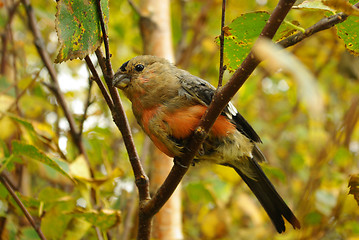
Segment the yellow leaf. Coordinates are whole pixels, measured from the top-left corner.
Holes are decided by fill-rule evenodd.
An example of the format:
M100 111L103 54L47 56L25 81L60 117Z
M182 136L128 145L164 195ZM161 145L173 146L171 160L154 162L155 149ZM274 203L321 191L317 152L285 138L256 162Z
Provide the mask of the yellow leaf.
M89 179L90 177L90 173L88 165L86 162L85 157L84 159L83 155L81 155L77 157L75 161L70 164L70 167L69 165L71 175L76 178L85 178Z

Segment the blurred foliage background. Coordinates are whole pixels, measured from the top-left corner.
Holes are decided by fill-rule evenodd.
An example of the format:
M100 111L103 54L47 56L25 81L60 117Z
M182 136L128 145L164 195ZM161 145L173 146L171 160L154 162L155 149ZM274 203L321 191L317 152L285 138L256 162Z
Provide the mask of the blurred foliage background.
M294 230L289 227L284 234L277 234L269 219L254 196L233 170L225 167L200 164L190 169L183 182L183 232L186 239L359 239L359 218L358 205L352 195L348 195L348 182L351 174L358 174L359 152L359 129L357 125L359 114L359 59L346 51L343 41L338 36L333 28L317 34L288 49L312 75L319 87L323 102L323 110L320 121L313 119L307 107L298 96L301 89L291 73L269 69L266 63L261 65L239 91L232 102L262 138L263 143L260 147L269 161L263 168L275 186L302 223L302 230ZM48 239L97 239L95 225L101 230L105 238L120 239L124 232L136 225L134 214L137 203L133 174L120 133L113 123L112 118L97 86L92 86L85 63L79 59L55 65L61 89L78 125L83 127L82 136L95 178L90 180L90 169L70 137L68 123L54 96L48 88L49 76L34 46L23 5L11 0L0 0L0 28L2 39L2 74L0 78L0 149L1 171L11 180L21 199L37 222L41 222L41 228ZM204 1L198 0L185 1L173 0L171 5L173 38L178 66L216 85L219 65L219 50L215 39L220 33L221 1L215 0ZM139 17L127 1L110 1L110 20L108 26L113 67L117 70L125 61L142 53L142 42L138 24ZM0 228L2 239L37 239L34 229L30 226L4 186L0 184ZM56 1L31 0L46 47L53 61L57 56L58 46L55 24ZM226 25L243 13L257 11L272 11L278 1L271 0L228 1ZM151 178L151 161L148 157L149 144L133 117L129 101L122 97L138 151ZM323 11L293 9L287 17L287 21L294 21L304 28L309 27L327 14ZM14 142L37 147L38 158L14 153ZM77 185L55 169L47 166L55 162L78 181ZM98 209L94 209L91 194L96 196ZM47 162L42 159L45 155L51 159ZM12 16L9 10L16 5ZM232 74L226 71L225 80Z

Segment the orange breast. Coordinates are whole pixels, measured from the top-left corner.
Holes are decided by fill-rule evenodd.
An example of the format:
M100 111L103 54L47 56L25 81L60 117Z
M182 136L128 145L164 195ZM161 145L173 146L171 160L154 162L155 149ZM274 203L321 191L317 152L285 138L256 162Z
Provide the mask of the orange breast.
M183 139L189 137L190 135L195 129L198 125L201 118L205 111L206 111L207 107L200 105L196 105L194 106L188 107L175 111L177 112L166 114L165 120L168 124L172 132L173 137L179 139ZM235 126L225 117L221 115L218 117L211 130L210 133L211 134L218 137L222 137L234 131L235 131Z
M184 139L190 136L195 129L197 127L202 116L206 112L207 107L201 105L197 105L184 108L178 110L173 113L168 113L164 114L163 121L167 123L170 130L171 131L167 133L178 139ZM142 124L144 130L154 143L162 152L171 157L175 157L174 156L173 152L169 149L166 146L160 139L156 137L156 133L151 132L149 129L149 122L160 109L156 107L154 108L143 111L141 120ZM229 134L236 130L235 126L225 117L221 115L217 119L209 133L210 135L218 137L224 137ZM163 126L163 130L165 128L162 121L158 119L160 121L159 126Z
M149 122L157 112L158 111L158 107L156 107L154 108L145 110L144 112L143 110L141 122L144 130L156 146L157 148L170 157L174 157L174 154L167 148L165 144L158 139L149 129Z

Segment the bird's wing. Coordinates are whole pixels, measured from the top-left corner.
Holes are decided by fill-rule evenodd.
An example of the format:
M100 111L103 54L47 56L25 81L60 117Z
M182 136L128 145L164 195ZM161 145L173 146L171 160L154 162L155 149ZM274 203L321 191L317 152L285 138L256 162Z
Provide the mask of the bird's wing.
M203 105L208 106L211 102L216 90L211 84L206 81L187 72L188 71L181 70L177 77L179 80L182 87L179 92L179 94L195 100L199 103ZM222 114L232 121L236 126L237 130L253 141L258 143L262 141L259 136L245 119L236 109L231 102L224 108Z

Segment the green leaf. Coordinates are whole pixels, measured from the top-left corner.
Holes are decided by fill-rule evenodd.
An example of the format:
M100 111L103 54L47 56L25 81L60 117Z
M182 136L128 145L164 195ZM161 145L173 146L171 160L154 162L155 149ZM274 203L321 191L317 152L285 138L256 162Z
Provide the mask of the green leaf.
M0 147L2 150L3 154L5 157L9 157L10 156L10 152L4 141L5 140L0 139Z
M218 202L219 200L225 203L230 199L233 189L231 185L224 181L222 181L219 179L210 179L209 182L210 186L208 188L212 189L211 190L212 196L215 195L214 197Z
M224 53L227 59L228 59L229 69L233 70L237 69L240 64L244 59L249 52L255 41L258 37L262 29L265 25L269 17L269 14L265 12L257 12L251 13L244 14L237 18L233 20L229 26L225 28L225 38Z
M264 165L261 165L263 169L263 170L268 176L272 176L278 178L280 181L285 182L286 178L285 174L281 169L270 166L266 164L262 164Z
M7 190L2 183L1 185L0 183L0 199L5 199L9 194Z
M17 116L12 114L8 114L10 118L18 123L24 127L27 131L33 140L35 140L37 138L37 134L32 124L29 122Z
M70 213L71 215L75 217L79 217L83 218L88 222L102 229L107 229L115 226L119 224L121 219L121 215L120 211L118 211L110 209L103 209L99 211L95 210L90 210L76 209L75 211Z
M7 167L8 163L9 163L14 159L14 155L10 155L10 156L3 159L0 159L0 173Z
M41 224L41 228L45 236L49 239L57 240L58 239L64 239L63 235L67 228L71 227L71 222L72 216L68 214L65 214L66 210L71 211L73 204L74 203L64 202L65 203L60 203L52 208L53 209L48 210L42 219Z
M344 41L346 49L354 55L359 55L359 17L355 16L349 16L347 20L337 25L337 33L340 38Z
M55 62L57 63L78 58L82 59L86 56L94 52L101 44L101 29L99 20L99 16L96 4L96 1L92 0L83 1L77 0L60 0L57 2L56 25L56 31L57 31L60 44L60 50ZM101 0L101 7L104 14L104 18L106 29L109 17L108 0Z
M306 215L304 220L306 220L304 221L310 225L315 225L320 224L322 217L322 215L320 213L316 212L310 212L310 213Z
M88 222L83 219L79 218L73 218L69 224L67 225L69 226L64 233L64 237L62 239L70 240L74 240L89 239L84 236L89 232L89 231L92 227L92 224Z
M59 189L51 187L46 187L42 189L38 195L38 199L41 201L48 202L65 201L66 198L70 200L72 200L72 197L70 196L65 192Z
M355 7L351 5L355 3L355 1L341 0L324 0L323 3L329 7L336 10L338 12L342 12L348 15L352 15L359 16L359 10Z
M322 10L327 11L334 12L334 10L328 6L324 5L322 0L311 0L307 1L303 1L302 3L295 7L296 8L302 9L317 10Z
M23 240L38 240L39 238L38 234L37 233L33 227L25 227L24 229L23 227L21 238Z
M257 39L270 16L267 12L260 12L246 13L233 20L224 30L225 32L225 36L224 53L228 61L228 68L232 71L238 68L240 64L248 54ZM279 40L282 36L286 36L293 32L293 24L282 24L280 28L278 29L277 34L274 38L274 40Z
M213 196L212 195L206 187L203 182L195 182L193 183L189 183L186 187L187 194L191 201L196 202L202 201L209 202L214 202Z
M49 166L54 169L58 172L66 176L73 181L74 181L72 177L67 173L58 165L56 161L50 158L34 146L23 143L16 141L12 141L13 154L20 156L26 156L32 159L36 160Z

